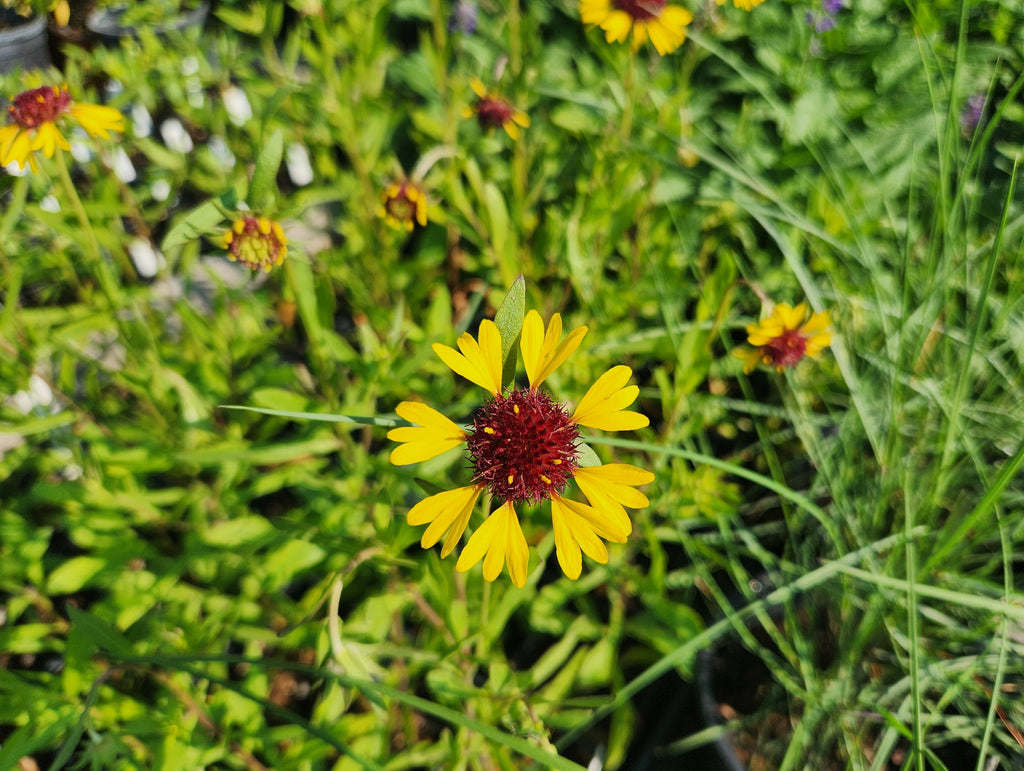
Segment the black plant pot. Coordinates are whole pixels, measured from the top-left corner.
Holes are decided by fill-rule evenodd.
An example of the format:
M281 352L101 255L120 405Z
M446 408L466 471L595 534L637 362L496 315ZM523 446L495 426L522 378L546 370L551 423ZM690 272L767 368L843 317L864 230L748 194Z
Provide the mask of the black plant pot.
M44 17L37 16L26 19L9 10L2 10L0 14L0 73L7 73L19 67L26 69L42 69L50 66L51 62L48 47L46 21Z
M121 39L138 36L138 29L124 23L124 17L129 7L129 5L93 11L87 18L86 27L97 40L108 45L117 45ZM150 30L159 35L204 25L209 15L210 5L209 0L204 0L196 8L176 14L153 26Z

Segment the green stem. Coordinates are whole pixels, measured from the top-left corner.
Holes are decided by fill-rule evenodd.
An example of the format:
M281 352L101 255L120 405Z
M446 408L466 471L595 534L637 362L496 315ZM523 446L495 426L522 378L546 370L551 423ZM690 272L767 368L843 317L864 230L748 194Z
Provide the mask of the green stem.
M115 279L102 255L99 244L85 208L72 180L63 151L57 151L55 155L59 178L64 189L66 202L70 204L86 237L86 245L92 268L103 292L112 308L120 307L120 293Z

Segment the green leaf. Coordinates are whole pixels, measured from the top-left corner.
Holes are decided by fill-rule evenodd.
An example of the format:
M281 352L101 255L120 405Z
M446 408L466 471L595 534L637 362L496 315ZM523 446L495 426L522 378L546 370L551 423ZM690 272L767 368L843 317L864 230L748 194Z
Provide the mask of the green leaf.
M60 595L71 594L78 591L99 573L107 565L106 561L98 557L78 556L71 559L57 567L49 576L46 587L48 595Z
M217 199L208 200L193 210L181 221L171 228L161 243L160 248L165 253L183 246L202 236L206 235L228 218L230 210L234 209L237 203L237 198L233 190L222 195Z
M273 529L272 525L263 517L249 516L217 523L200 533L201 540L208 545L220 547L232 547L253 542L260 539Z
M241 405L218 405L218 408L246 411L299 420L309 420L342 423L347 423L359 425L373 425L391 428L412 425L406 421L394 418L352 416L337 414L302 412L253 407Z
M131 651L131 645L121 632L110 624L87 612L69 605L67 609L73 632L81 635L91 643L96 649L120 655L129 655Z
M513 283L497 310L494 321L499 330L502 342L502 357L503 363L502 384L507 386L514 378L517 361L518 341L525 314L525 294L526 286L524 277L520 274Z
M249 206L254 210L259 212L268 207L277 193L276 176L283 157L284 139L281 131L275 131L264 145L257 159L247 199Z

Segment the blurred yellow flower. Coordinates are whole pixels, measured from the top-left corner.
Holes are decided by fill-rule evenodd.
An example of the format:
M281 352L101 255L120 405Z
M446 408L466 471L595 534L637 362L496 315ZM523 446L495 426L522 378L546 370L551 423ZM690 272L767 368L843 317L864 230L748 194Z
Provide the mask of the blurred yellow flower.
M228 252L228 258L254 270L263 270L268 272L274 267L282 264L287 254L287 239L279 223L262 216L258 217L246 216L235 221L231 229L222 235L222 245Z
M751 11L758 6L762 4L765 0L733 0L736 7L745 11ZM717 0L718 5L722 5L725 4L726 0Z
M388 185L382 196L382 203L378 210L378 216L382 217L392 227L409 231L413 230L416 224L424 227L427 223L427 203L424 191L418 184L410 180L401 180Z
M495 93L488 91L480 80L474 77L470 82L471 87L478 98L475 104L466 108L464 112L465 117L476 115L478 122L482 128L489 130L502 127L512 140L518 139L519 133L518 127L528 128L530 124L529 116Z
M636 398L640 389L627 383L632 373L628 366L614 366L592 385L573 411L538 387L577 349L588 329L579 326L563 337L561 317L555 313L546 328L538 312L530 310L523 323L519 347L530 386L505 392L502 386L502 337L492 320L482 321L477 339L467 332L458 339L458 350L435 343L433 350L451 370L485 389L491 395L477 413L471 427L463 429L432 408L419 402L401 402L395 412L413 425L392 429L387 438L399 443L389 457L397 466L421 462L466 443L473 474L472 484L430 496L416 504L407 514L409 525L427 525L420 544L428 549L444 537L441 558L451 553L467 527L477 499L485 491L501 503L472 534L455 567L462 573L483 560L483 578L493 582L505 565L515 586L525 586L529 553L514 506L550 500L557 559L565 575L575 580L582 572L582 553L602 564L610 557L603 541L626 542L632 528L624 507L639 508L650 502L636 487L654 481L653 473L628 464L581 465L579 426L609 431L633 430L649 425L646 416L626 409ZM589 503L582 503L561 496L568 483L573 480Z
M753 349L738 349L732 354L744 361L744 369L748 374L760 364L775 366L778 371L796 364L806 356L816 358L831 341L831 335L828 329L832 322L827 311L811 313L807 303L802 303L795 307L781 303L776 305L769 317L746 327L749 343Z
M668 5L665 0L580 0L580 12L583 23L589 26L598 26L605 31L607 42L623 42L631 36L631 46L634 51L638 49L649 39L659 54L664 55L673 51L685 41L687 27L693 19L692 13L680 6Z
M34 171L38 169L33 153L40 151L47 157L53 157L57 149L71 150L58 124L70 121L78 124L92 137L109 138L109 131L123 131L123 117L118 110L104 106L74 103L66 86L45 86L24 92L11 98L11 103L8 107L8 124L0 128L0 166L15 162L23 168L26 164Z

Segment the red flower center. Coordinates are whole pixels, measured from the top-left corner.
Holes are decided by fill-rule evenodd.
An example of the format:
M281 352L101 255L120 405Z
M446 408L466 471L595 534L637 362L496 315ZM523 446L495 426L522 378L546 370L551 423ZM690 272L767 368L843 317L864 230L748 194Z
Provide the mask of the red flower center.
M478 122L484 129L500 128L513 119L514 109L507 101L488 96L480 98L476 108Z
M613 0L614 6L620 10L624 11L636 21L647 21L658 18L662 15L666 2L665 0Z
M407 191L407 187L404 183L399 190L393 195L387 197L384 204L385 209L390 216L401 222L411 222L415 220L416 210L416 203L409 198Z
M12 103L8 108L10 122L16 123L26 129L35 128L46 122L53 122L66 111L71 101L70 93L66 89L47 86L24 92L13 98Z
M763 355L769 359L771 364L778 367L785 367L792 366L799 362L805 355L808 338L798 330L791 330L787 329L780 335L772 339L762 347Z
M562 491L577 469L579 431L564 406L555 402L546 394L528 389L516 389L507 396L498 396L482 407L476 416L468 441L469 454L474 471L474 482L485 484L493 495L504 502L539 501Z
M236 232L232 240L227 246L228 251L232 258L242 264L254 270L274 265L287 245L278 239L278 235L265 219L262 227L259 219L254 217L245 217L243 221L244 225L241 233Z

